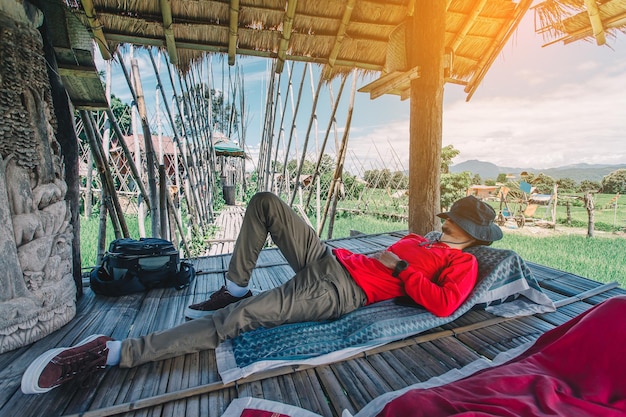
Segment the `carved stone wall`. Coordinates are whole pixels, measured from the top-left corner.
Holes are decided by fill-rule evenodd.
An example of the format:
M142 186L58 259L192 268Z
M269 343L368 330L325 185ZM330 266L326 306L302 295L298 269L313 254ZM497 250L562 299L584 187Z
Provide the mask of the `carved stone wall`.
M41 37L37 27L41 22L42 16L35 8L23 6L18 2L7 2L0 9L0 353L28 344L45 336L70 321L76 314L76 288L72 273L72 249L73 231L70 222L70 205L65 199L67 187L64 177L63 157L56 136L56 124ZM13 10L5 9L15 6Z

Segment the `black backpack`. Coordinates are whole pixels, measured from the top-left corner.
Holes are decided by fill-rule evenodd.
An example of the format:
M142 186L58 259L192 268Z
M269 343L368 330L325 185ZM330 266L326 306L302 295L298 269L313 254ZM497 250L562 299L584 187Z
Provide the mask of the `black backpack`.
M138 240L126 238L114 240L110 244L109 249L103 258L102 263L90 272L90 285L94 293L109 296L120 296L133 293L146 291L155 288L162 288L173 287L181 289L189 285L195 277L195 271L190 262L180 261L179 252L170 241L156 238L142 238Z

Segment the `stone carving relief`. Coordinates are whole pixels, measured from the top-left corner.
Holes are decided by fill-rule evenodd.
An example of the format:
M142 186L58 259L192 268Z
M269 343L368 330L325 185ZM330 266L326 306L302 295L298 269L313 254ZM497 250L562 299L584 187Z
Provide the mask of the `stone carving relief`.
M63 158L60 147L55 138L56 125L41 38L36 28L38 17L37 12L10 14L0 8L0 220L0 353L31 343L61 327L74 317L76 289L72 274L72 243L73 231L70 221L70 205L65 199L67 186L64 180Z

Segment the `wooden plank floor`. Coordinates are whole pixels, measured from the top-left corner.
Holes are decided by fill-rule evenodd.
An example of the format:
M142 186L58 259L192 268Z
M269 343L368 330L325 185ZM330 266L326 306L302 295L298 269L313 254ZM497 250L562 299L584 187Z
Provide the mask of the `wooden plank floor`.
M83 297L79 300L77 316L66 326L32 345L0 355L0 416L33 417L71 415L85 412L85 415L111 415L123 410L136 410L122 414L130 416L219 416L234 398L252 396L286 403L302 407L325 416L339 416L344 408L355 413L377 396L441 374L451 369L461 367L480 357L493 358L498 353L535 339L544 332L585 311L608 297L625 294L624 290L617 288L563 306L553 313L508 320L491 320L495 317L483 311L470 311L452 323L407 340L394 343L345 361L311 368L301 367L273 371L266 375L254 375L235 384L223 385L217 372L214 351L207 351L128 369L110 368L85 382L85 386L72 385L56 389L46 394L25 396L19 390L21 375L32 360L48 348L70 345L93 333L110 335L118 339L141 335L184 322L183 312L186 305L204 299L222 285L230 256L226 253L193 259L198 275L193 285L184 290L164 289L114 299L96 296L87 288ZM558 301L598 287L600 283L538 265L530 264L531 268L551 298ZM291 276L292 271L276 249L265 249L252 276L252 286L261 291L279 285ZM364 235L330 241L331 246L346 247L357 252L372 252L386 247L401 237L403 233L388 233L377 235ZM171 400L182 390L189 394L186 398ZM154 397L167 396L168 401L158 402ZM236 222L234 213L229 221Z

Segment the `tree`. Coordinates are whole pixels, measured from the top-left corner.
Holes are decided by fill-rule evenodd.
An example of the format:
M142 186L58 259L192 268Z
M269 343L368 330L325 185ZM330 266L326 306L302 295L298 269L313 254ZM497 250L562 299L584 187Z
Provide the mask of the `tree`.
M474 174L471 181L473 182L471 183L475 185L479 185L483 184L483 182L481 176L478 174Z
M465 172L452 174L448 173L441 173L441 180L440 188L441 196L441 209L445 210L449 209L454 201L466 196L466 191L472 183L471 174L466 171Z
M583 180L579 185L577 191L580 192L585 192L590 191L595 192L601 189L601 185L599 182L595 181L587 180Z
M442 148L441 157L441 173L445 174L449 173L449 168L452 163L452 159L453 159L460 154L460 151L456 149L451 145L448 145Z
M499 173L496 180L497 183L501 183L503 184L507 182L507 175L504 173Z
M607 175L602 179L601 188L601 192L610 194L619 193L626 193L626 169L619 169L612 172Z
M573 179L569 178L561 178L556 181L557 184L560 192L564 192L569 193L575 192L577 188L576 182Z
M122 102L119 98L112 94L110 106L111 110L114 115L120 129L125 135L129 135L131 132L131 112L130 105Z

